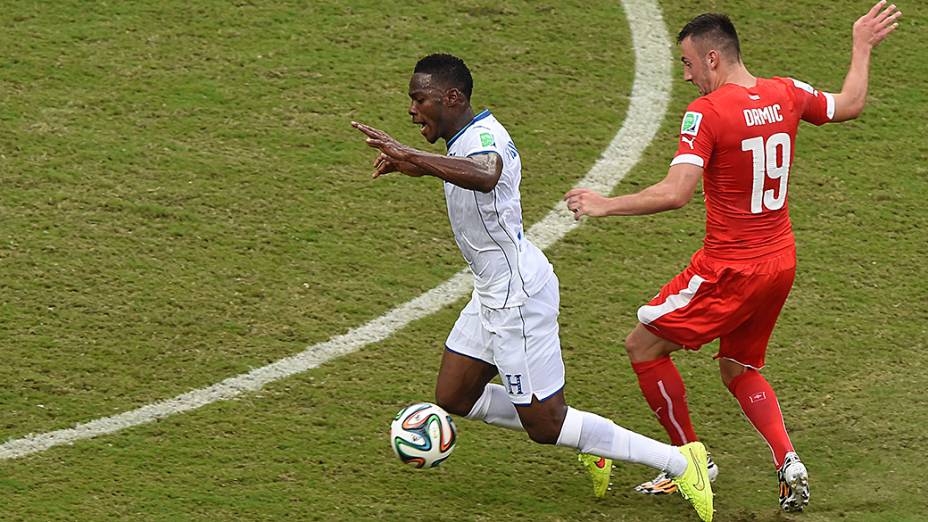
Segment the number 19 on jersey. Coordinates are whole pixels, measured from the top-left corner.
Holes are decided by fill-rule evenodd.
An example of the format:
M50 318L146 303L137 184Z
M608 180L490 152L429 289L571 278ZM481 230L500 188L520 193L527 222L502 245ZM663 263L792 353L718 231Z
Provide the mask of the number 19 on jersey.
M786 201L791 152L791 143L789 133L777 133L770 136L765 142L763 136L742 140L742 151L751 151L753 156L753 185L751 203L751 212L755 214L761 213L765 210L778 210L782 208ZM772 189L764 190L766 178L779 180L779 186L777 190ZM777 148L782 148L779 155Z

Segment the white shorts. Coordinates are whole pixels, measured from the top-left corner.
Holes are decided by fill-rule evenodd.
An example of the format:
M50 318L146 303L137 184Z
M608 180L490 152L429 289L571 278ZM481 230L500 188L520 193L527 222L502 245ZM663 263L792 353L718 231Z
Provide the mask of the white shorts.
M529 298L522 306L502 309L492 309L480 305L476 292L460 314L446 342L446 348L453 352L497 366L502 384L506 388L513 403L517 405L529 405L533 396L542 402L562 389L565 383L565 370L561 355L558 324L559 306L558 279L554 274L539 292Z

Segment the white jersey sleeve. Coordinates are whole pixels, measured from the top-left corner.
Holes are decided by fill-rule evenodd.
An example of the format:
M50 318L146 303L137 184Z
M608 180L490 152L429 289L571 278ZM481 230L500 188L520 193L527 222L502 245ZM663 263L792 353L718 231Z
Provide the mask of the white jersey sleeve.
M483 154L494 153L501 155L497 144L500 140L489 126L478 123L461 136L461 151L463 156L470 157Z

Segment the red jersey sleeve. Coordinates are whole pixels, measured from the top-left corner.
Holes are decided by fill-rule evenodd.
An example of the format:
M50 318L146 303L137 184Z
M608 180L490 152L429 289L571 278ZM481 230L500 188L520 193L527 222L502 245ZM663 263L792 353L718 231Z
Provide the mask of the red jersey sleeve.
M673 160L671 166L682 163L692 164L703 168L707 166L716 144L716 129L719 125L719 118L710 101L703 97L695 100L688 106L682 120L677 151Z
M834 98L831 94L818 91L808 84L801 81L790 78L786 78L782 81L786 82L795 101L802 120L806 121L815 125L821 125L831 121L834 116L835 105Z

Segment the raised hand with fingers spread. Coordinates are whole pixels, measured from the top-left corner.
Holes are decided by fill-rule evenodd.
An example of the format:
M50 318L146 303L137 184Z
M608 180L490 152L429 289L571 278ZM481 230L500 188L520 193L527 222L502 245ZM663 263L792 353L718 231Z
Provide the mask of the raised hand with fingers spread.
M869 12L858 19L853 26L853 39L855 47L859 45L867 46L871 48L876 46L898 27L898 18L902 16L902 12L898 10L896 5L892 4L884 8L886 1L882 0L871 8Z

